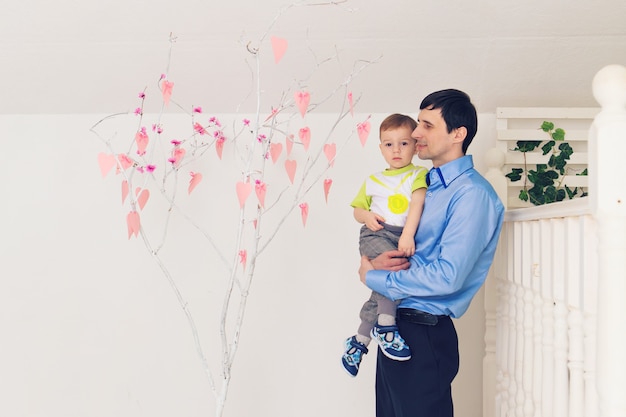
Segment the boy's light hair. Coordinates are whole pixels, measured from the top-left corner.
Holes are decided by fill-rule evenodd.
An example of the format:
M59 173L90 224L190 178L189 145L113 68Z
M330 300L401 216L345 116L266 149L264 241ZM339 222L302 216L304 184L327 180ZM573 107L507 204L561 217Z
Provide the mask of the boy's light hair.
M381 122L379 132L379 138L383 131L385 131L405 127L409 128L413 132L417 126L417 122L409 116L401 114L396 113L388 116Z

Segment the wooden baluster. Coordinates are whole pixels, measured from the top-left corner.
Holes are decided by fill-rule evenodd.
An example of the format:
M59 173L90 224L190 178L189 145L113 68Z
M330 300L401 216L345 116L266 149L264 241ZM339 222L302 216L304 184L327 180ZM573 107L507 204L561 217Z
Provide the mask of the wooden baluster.
M598 71L593 81L593 94L601 106L601 110L594 120L589 142L591 157L589 162L590 178L590 196L593 214L598 226L598 281L597 345L597 382L600 417L622 417L626 415L626 396L623 391L626 386L626 314L624 314L624 297L626 290L626 191L623 183L622 166L626 148L624 137L626 130L626 67L619 65L610 65Z

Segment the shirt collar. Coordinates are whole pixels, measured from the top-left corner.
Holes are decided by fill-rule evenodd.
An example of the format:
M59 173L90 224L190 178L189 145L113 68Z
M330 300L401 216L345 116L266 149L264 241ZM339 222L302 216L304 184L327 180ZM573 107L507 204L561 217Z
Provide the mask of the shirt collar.
M431 168L427 177L429 185L438 183L439 181L446 189L452 181L453 181L463 173L469 169L473 168L473 160L471 155L465 155L436 168Z

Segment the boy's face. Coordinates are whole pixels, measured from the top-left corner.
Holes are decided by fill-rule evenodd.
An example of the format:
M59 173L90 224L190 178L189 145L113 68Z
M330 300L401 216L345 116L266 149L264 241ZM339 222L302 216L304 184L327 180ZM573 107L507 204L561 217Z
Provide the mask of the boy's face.
M389 169L397 169L402 168L410 164L416 152L416 140L411 137L412 130L408 127L398 127L400 128L389 129L381 132L380 143L379 147L385 160L389 165Z

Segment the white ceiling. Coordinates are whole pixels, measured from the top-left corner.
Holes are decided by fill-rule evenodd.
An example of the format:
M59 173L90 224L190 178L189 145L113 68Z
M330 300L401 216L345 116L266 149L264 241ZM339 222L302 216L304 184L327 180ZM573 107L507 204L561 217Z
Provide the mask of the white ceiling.
M349 85L354 95L361 97L356 111L368 113L416 110L423 95L441 88L460 88L471 95L480 112L494 112L497 106L597 106L590 90L594 73L607 64L626 64L626 2L622 0L522 0L445 0L349 0L333 6L314 6L286 0L110 0L104 1L82 0L6 0L0 15L0 71L3 83L0 113L112 113L132 110L138 103L137 94L147 86L148 98L158 96L157 80L163 72L175 83L173 99L185 107L202 106L206 113L252 112L257 95L248 96L253 82L253 57L245 48L259 48L261 107L269 110L284 92L290 97L298 89L308 89L314 103L340 85L362 61L377 61L361 71ZM277 66L273 60L269 38L274 35L288 40L288 51ZM176 36L168 61L170 32ZM304 3L320 3L326 0L310 0Z

